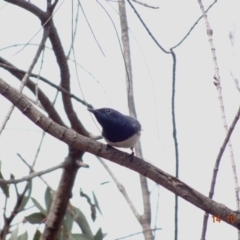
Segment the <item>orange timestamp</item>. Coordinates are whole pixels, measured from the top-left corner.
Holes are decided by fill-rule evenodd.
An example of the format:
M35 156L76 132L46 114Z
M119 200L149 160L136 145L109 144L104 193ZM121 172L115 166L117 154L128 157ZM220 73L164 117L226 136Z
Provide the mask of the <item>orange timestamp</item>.
M236 216L234 215L227 215L226 218L227 218L227 222L230 223L235 223L236 221ZM220 215L216 216L214 216L212 215L213 220L214 224L215 222L219 222L220 224L221 219Z

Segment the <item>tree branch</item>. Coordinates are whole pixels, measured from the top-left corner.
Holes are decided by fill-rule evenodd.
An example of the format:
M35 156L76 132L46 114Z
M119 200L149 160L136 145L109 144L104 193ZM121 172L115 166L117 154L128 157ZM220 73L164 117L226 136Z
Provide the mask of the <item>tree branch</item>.
M59 124L63 126L65 126L65 125L55 108L53 106L51 102L41 89L39 87L38 92L38 96L39 100L47 113L48 113L49 117ZM4 58L0 57L0 63L5 64L3 65L7 65L11 68L6 69L19 80L20 80L20 82L24 75L25 74L14 70L14 69L18 69L16 67L6 60ZM30 89L33 94L35 94L35 92L36 84L32 81L29 78L26 84L26 86Z
M14 184L30 180L36 177L38 177L45 174L64 167L64 163L60 163L62 164L59 164L55 166L41 171L35 172L32 173L26 176L19 179L12 179L6 180L0 179L0 183L10 184Z
M25 87L27 80L29 76L29 75L33 69L39 58L41 53L44 48L45 43L48 37L49 32L49 28L47 25L44 29L43 34L43 36L40 44L30 66L28 70L21 81L21 84L19 88L19 92L22 92L24 87ZM12 105L9 110L5 119L1 127L0 128L0 135L5 127L14 109L14 105Z
M93 107L92 105L86 102L75 95L71 93L65 89L60 86L57 85L53 83L49 80L43 77L38 75L38 74L31 73L30 76L36 78L37 78L42 81L58 90L59 91L68 95L72 98L81 103L87 107L92 109ZM12 65L7 64L5 63L1 63L1 60L0 61L0 67L1 67L9 71L10 72L17 72L23 74L27 73L23 70L17 68ZM1 56L0 58L1 59Z
M199 208L215 216L221 216L221 220L232 226L240 230L240 213L232 210L224 205L210 199L192 188L180 180L138 157L133 157L129 154L113 148L109 148L105 145L87 137L80 135L72 129L68 129L56 123L44 115L39 111L26 99L14 89L0 78L0 93L11 102L27 117L33 122L51 135L82 152L88 152L126 167L143 175L155 182ZM68 173L75 176L77 171L76 165L71 167L65 167L66 171L72 171ZM61 181L60 186L65 184L71 189L73 182L68 183L67 178L65 182ZM236 221L228 221L227 216L232 215L236 216ZM70 165L73 165L72 161L70 161ZM64 194L70 194L68 192Z
M44 12L40 9L29 2L22 0L5 0L8 2L16 5L30 12L39 18L43 25L47 20L50 27L49 39L52 45L53 50L59 67L61 79L61 86L70 92L70 76L69 69L67 61L57 30L54 25L53 19L50 19L51 13L50 8L48 12ZM84 127L78 118L76 112L74 111L71 99L67 94L62 94L63 103L65 111L71 124L71 127L79 133L85 136L89 136L88 131Z
M131 60L130 45L128 33L127 18L125 4L125 0L118 2L119 10L121 25L122 41L124 53L123 54L126 67L126 82L127 90L126 90L128 98L128 105L130 116L137 118L134 98L133 83L132 71ZM149 239L149 240L153 239L152 231L148 231L151 229L151 212L150 195L148 187L147 178L141 175L139 175L141 187L143 205L143 209L144 209L143 213L138 220L141 225L145 239ZM143 158L141 145L140 141L136 144L135 149L136 155L141 158Z

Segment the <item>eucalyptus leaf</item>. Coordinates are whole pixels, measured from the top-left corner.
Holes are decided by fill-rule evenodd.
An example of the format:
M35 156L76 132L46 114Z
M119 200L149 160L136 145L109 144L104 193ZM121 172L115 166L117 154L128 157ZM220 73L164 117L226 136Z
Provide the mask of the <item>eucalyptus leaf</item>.
M103 236L102 230L100 227L93 239L96 240L103 240L104 237Z
M45 215L40 212L36 213L34 213L27 216L25 218L29 223L34 224L41 224L46 217Z
M71 237L72 237L71 240L94 240L92 238L85 234L72 234Z
M12 232L10 237L9 240L17 240L18 238L18 228L17 226L13 232Z
M28 240L28 233L26 230L25 233L24 233L18 237L18 240Z
M67 233L71 233L73 222L73 218L72 214L69 213L71 212L67 211L65 215L65 217L63 223L65 230Z
M46 216L47 214L47 212L40 204L35 198L31 198L31 199L36 207L39 208L37 209L41 211L40 212Z
M41 232L37 229L34 235L34 236L33 240L40 240L41 234Z
M8 184L2 183L0 183L0 187L2 190L4 194L8 199L9 196L9 188ZM3 176L1 172L1 160L0 163L0 179L3 179L4 180Z
M102 214L98 201L94 192L92 192L93 196L94 203L96 207L100 213L102 216Z
M49 212L52 202L52 198L51 191L49 187L47 187L45 193L45 203L47 211L48 212Z
M31 196L32 190L32 180L31 180L28 182L27 189L28 187L27 196L24 196L22 201L21 202L21 206L20 204L19 211L25 210L24 209L29 200Z
M83 233L91 239L93 238L93 235L90 227L85 216L81 210L73 206L72 207L74 210L74 219L77 224Z

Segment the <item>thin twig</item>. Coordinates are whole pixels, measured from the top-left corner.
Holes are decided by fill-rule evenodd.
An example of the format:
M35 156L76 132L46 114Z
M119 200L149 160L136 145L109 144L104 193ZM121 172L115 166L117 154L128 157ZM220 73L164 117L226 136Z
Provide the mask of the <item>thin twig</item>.
M98 157L97 158L100 162L104 168L108 173L111 177L115 183L118 189L121 193L125 199L128 205L138 221L140 221L141 218L139 213L137 211L134 205L128 195L125 188L119 181L108 166L102 158Z
M43 66L44 61L45 47L44 47L42 52L42 56L39 70L36 83L35 90L36 102L39 102L38 97L38 85L39 79Z
M135 233L122 237L116 239L114 240L119 240L131 237L135 235L141 234L147 231L154 231L161 230L161 228L154 228L156 229L151 229L139 232Z
M71 93L62 87L57 85L53 83L47 79L41 76L39 76L39 80L40 80L51 86L55 88L61 92L68 95L69 96L89 108L93 108L94 107L90 104L81 99L75 95ZM6 69L12 70L17 72L25 74L26 72L17 68L10 66L6 64L0 63L0 66ZM38 78L38 75L33 73L29 74L31 77Z
M154 225L154 229L157 229L157 225L158 215L159 206L160 200L160 186L158 185L156 185L158 194L157 197L156 201L157 199L156 206L156 213ZM156 239L156 234L154 231L154 239Z
M223 98L221 90L222 90L221 85L220 77L218 63L217 64L216 50L214 46L213 41L212 34L213 36L213 31L210 26L207 16L206 11L205 13L204 7L201 0L198 0L199 5L201 10L204 17L206 28L212 54L215 72L214 80L215 78L214 84L217 88L218 96L223 123L226 133L227 135L228 133L228 126L226 118L226 116L224 108ZM228 146L233 173L235 187L235 191L236 205L238 211L240 211L240 204L239 193L240 189L239 188L237 174L233 151L231 142L229 139L228 144ZM205 239L206 232L207 228L207 218L204 218L202 233L201 240ZM238 239L240 240L240 229L238 232ZM212 190L212 197L214 192ZM220 161L221 157L219 160Z
M195 27L203 17L205 15L203 15L198 18L198 19L189 30L187 33L180 42L171 48L172 49L174 49L180 45L190 34ZM210 10L217 1L218 0L216 0L207 8L206 13Z
M12 179L6 180L0 179L0 183L11 184L16 184L21 182L28 181L36 177L38 177L45 174L64 167L64 163L60 163L62 164L59 164L55 166L41 171L35 172L32 173L24 177L17 179ZM27 162L24 159L25 163ZM34 170L31 167L32 171Z
M47 28L44 28L43 36L41 42L33 60L28 70L24 76L21 82L21 84L19 88L19 92L21 93L26 83L29 76L38 60L39 57L44 47L46 41L48 37L49 31L49 27L45 27ZM1 127L0 128L0 135L5 127L14 109L14 105L12 105L9 110Z
M97 2L105 12L110 20L114 28L117 38L121 52L121 53L123 57L124 64L127 76L128 81L130 78L127 65L124 55L124 54L121 44L120 38L118 32L118 31L115 24L113 20L108 12L101 3L97 0L96 0Z
M75 21L75 27L73 31L73 14L74 6L74 2L73 0L71 1L72 3L72 25L71 23L72 30L71 30L73 34L72 35L72 39L70 48L67 55L66 56L67 59L69 59L72 49L72 47L73 47L76 36L78 23L79 11L79 1L78 3L76 16Z
M176 165L175 170L175 175L178 179L179 175L179 151L178 146L177 131L176 120L175 105L175 101L176 93L175 95L176 83L176 56L173 50L171 48L171 54L173 58L172 80L172 98L171 103L172 117L173 135L174 144L175 156ZM174 220L175 224L174 239L177 240L178 238L178 197L179 196L175 195L175 207Z
M136 0L132 0L132 1L137 3L146 7L155 9L159 9L159 7L149 5L149 4L141 2L142 1Z
M159 43L153 35L149 29L146 25L144 21L142 19L140 15L132 4L130 0L127 0L127 1L131 7L134 11L137 16L144 27L150 36L156 44L164 53L168 54L171 52L166 51Z
M220 161L222 157L226 147L230 139L230 138L240 116L240 105L237 113L230 127L222 145L219 152L217 157L216 160L214 169L210 188L209 197L210 198L212 199L214 194L214 190L216 183L217 175L220 164ZM203 240L206 234L207 227L207 223L209 215L207 212L205 212L204 217L203 223L202 238Z
M78 2L80 6L83 13L84 17L86 21L93 36L95 41L97 44L104 57L105 57L105 55L96 37L94 33L88 20L83 8L81 3L80 0L78 0Z

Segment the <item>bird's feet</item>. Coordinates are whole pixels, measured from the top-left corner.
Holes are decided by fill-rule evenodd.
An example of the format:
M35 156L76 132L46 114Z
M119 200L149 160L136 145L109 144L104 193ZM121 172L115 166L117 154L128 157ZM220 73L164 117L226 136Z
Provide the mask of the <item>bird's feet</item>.
M131 156L130 161L131 163L134 157L134 153L133 148L130 148L132 152L130 156Z
M113 148L111 145L107 144L106 150L110 150L108 149Z

